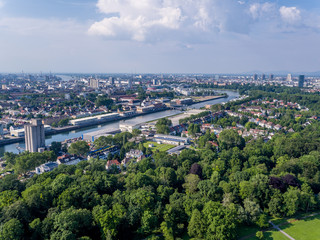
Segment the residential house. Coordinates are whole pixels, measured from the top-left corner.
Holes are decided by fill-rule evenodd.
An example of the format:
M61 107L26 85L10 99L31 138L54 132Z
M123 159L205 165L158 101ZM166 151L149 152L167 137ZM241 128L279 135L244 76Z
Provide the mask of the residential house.
M116 166L119 170L120 168L120 162L119 164L118 160L108 160L106 166L106 170L110 170L112 166Z

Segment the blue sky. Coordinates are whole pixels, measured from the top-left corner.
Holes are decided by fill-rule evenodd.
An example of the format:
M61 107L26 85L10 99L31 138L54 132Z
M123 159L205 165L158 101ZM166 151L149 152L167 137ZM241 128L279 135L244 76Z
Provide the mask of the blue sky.
M184 0L51 0L0 0L0 72L49 72L98 72L113 73L117 72L140 73L188 72L205 73L236 73L256 71L266 72L277 71L299 72L304 71L319 71L320 41L320 1L309 0Z

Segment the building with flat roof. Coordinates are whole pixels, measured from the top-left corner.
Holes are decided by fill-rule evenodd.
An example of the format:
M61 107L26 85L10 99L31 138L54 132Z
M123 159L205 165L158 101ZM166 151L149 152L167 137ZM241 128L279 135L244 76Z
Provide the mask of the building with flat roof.
M122 123L119 125L120 129L122 132L126 132L127 131L133 133L131 132L135 129L139 129L140 128L142 124L141 123L139 124L127 122L126 123Z
M181 145L185 145L189 144L189 138L182 137L169 135L160 134L156 134L154 137L154 141L161 144Z
M46 163L41 165L35 169L36 174L41 174L47 172L49 172L53 170L58 167L58 163L56 162L48 162Z
M109 114L104 114L91 117L87 117L78 119L70 120L70 123L75 126L91 124L95 124L95 123L111 121L116 119L119 118L119 113L107 113Z
M45 147L45 130L41 120L39 119L32 119L30 124L24 126L25 134L25 139L26 151L33 152L38 152L38 149L41 148Z
M97 79L91 78L89 81L89 86L92 88L96 88L94 89L99 88L99 80Z
M184 145L180 145L178 146L177 146L171 149L167 150L167 153L171 155L175 154L179 155L181 152L181 151L185 149L187 147Z
M119 130L121 129L115 129L105 128L107 129L103 129L96 131L85 133L82 136L83 140L88 141L94 142L97 139L102 136L107 136L122 132Z
M25 135L25 129L23 128L14 128L12 125L9 130L10 130L10 134L11 136L20 137L24 137Z

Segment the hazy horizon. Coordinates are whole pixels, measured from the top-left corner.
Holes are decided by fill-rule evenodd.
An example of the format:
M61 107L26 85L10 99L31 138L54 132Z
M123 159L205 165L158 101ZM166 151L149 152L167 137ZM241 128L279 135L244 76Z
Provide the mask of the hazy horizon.
M250 72L273 73L280 72L303 73L320 71L319 62L320 49L318 45L320 38L320 2L311 0L303 1L295 0L271 1L257 0L201 0L179 1L151 0L138 1L130 0L54 0L50 1L36 0L0 0L0 52L2 56L0 60L0 72L17 73L23 71L27 73L50 72L63 73L163 73L244 74Z

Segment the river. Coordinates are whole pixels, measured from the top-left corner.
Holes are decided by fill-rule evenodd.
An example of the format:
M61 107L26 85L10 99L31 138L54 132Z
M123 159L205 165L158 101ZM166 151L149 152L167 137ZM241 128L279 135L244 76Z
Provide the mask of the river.
M54 141L60 142L69 139L73 138L80 137L85 133L91 132L103 128L118 129L120 122L126 121L132 123L140 123L154 120L165 117L172 116L181 112L177 110L166 110L168 111L157 112L142 116L135 117L127 120L125 120L93 126L81 128L81 129L71 131L57 134L48 136L46 136L46 145L50 145ZM239 95L238 92L230 91L217 91L215 92L227 93L229 98L222 98L208 101L196 104L189 106L192 108L198 109L206 105L211 104L209 105L217 104L230 101L240 96ZM0 148L0 157L4 155L4 152L8 152L19 153L18 147L19 148L25 149L25 142L17 143L2 146Z

